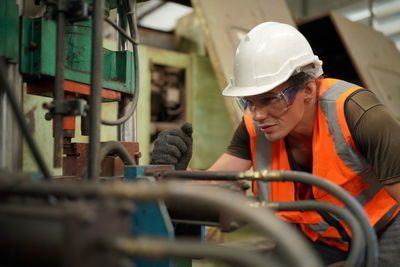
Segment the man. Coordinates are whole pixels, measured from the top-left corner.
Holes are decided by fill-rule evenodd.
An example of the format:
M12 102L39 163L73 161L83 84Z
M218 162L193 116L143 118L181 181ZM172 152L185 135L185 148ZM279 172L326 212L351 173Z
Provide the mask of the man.
M214 171L244 171L252 167L256 169L291 170L308 172L337 184L354 196L361 204L378 234L380 242L380 266L397 266L400 261L400 216L397 204L400 200L400 158L396 155L400 149L400 125L390 114L371 91L340 80L323 78L322 63L313 52L309 44L302 34L289 25L273 22L265 22L253 28L239 44L235 57L234 76L227 88L223 91L223 95L238 97L240 101L245 104L247 113L235 133L228 150L208 169ZM284 212L280 215L287 221L298 224L303 233L310 239L323 258L327 265L345 259L350 239L348 228L328 213L306 212ZM275 182L267 186L263 184L253 184L253 192L261 198L273 201L290 201L312 199L338 204L337 200L319 188L289 182L281 183ZM185 132L189 132L186 125L181 129L171 130L161 134L156 142L152 158L152 163L181 164L184 158L186 168L190 154L186 149L191 144L191 140Z

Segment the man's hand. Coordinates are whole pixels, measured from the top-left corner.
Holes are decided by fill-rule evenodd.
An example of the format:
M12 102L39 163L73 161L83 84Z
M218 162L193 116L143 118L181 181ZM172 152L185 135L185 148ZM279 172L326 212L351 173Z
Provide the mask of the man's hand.
M151 164L166 164L175 165L175 170L186 170L189 162L192 156L192 133L193 131L191 123L186 123L179 129L170 129L162 131L157 138L154 144L154 147L151 158Z

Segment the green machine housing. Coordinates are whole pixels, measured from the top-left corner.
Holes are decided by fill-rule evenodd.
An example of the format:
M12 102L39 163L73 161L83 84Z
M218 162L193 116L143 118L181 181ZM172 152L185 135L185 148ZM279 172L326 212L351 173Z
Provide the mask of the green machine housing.
M18 7L15 0L4 0L0 2L0 57L6 58L9 62L14 63L18 63L19 57L19 34L20 30L19 25L19 14Z
M34 81L38 79L45 80L55 76L56 64L56 22L43 16L39 18L31 18L23 17L21 21L20 65L21 71L28 81ZM73 22L67 23L65 29L65 44L64 79L70 81L88 85L90 84L92 29L92 19L83 21ZM113 51L103 48L104 54L103 79L102 88L126 94L133 94L135 89L135 84L134 65L134 60L132 51L127 50ZM105 15L108 16L111 9L117 8L119 14L127 14L119 0L105 0ZM123 24L126 19L120 19ZM89 5L93 0L88 0ZM67 0L72 2L77 0Z

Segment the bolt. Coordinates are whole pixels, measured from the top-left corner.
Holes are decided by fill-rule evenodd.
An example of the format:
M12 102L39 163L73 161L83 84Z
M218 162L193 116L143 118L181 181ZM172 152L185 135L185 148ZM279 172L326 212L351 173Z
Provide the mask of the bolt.
M52 120L53 117L51 113L49 112L48 111L45 115L45 119L49 121Z
M28 44L30 48L35 49L39 46L38 45L36 42L30 41L32 42L28 42L30 43Z

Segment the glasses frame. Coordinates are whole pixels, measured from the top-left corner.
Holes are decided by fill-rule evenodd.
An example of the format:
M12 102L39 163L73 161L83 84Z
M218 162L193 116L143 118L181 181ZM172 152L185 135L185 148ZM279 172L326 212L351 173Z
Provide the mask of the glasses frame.
M279 92L275 94L270 94L270 97L276 99L285 101L286 106L279 115L274 116L268 113L270 115L274 117L278 117L288 110L293 103L297 94L298 90L298 88L294 86L288 86L288 87ZM248 101L242 97L236 97L237 101L244 111L248 109L250 112L251 110L250 105Z

